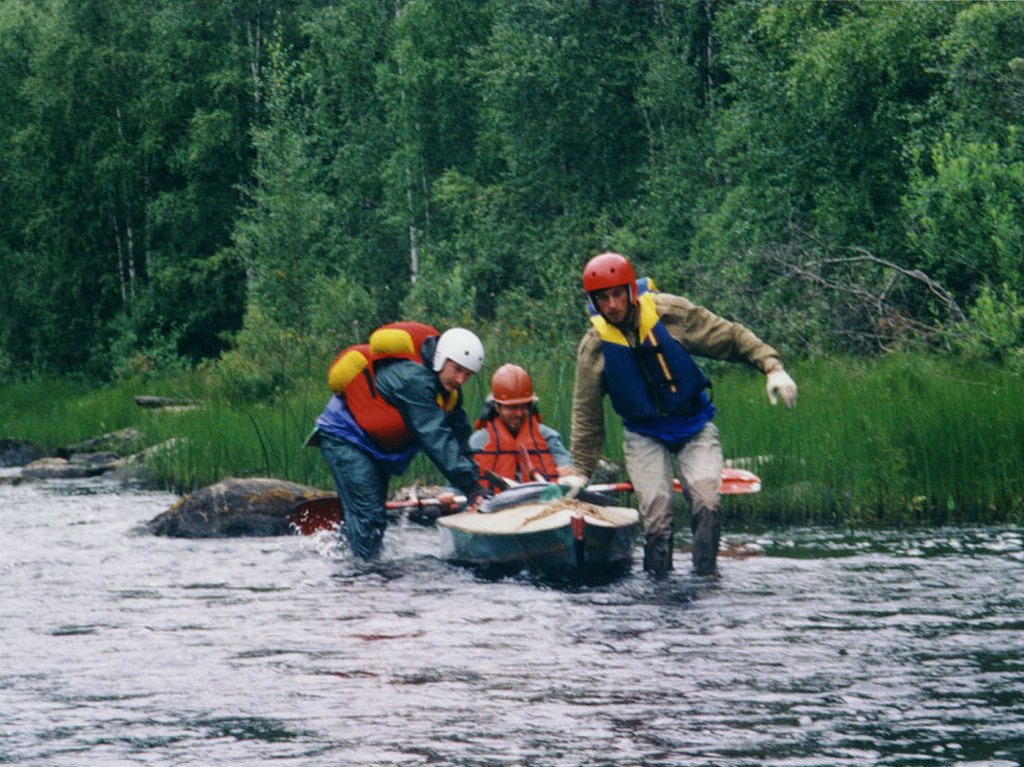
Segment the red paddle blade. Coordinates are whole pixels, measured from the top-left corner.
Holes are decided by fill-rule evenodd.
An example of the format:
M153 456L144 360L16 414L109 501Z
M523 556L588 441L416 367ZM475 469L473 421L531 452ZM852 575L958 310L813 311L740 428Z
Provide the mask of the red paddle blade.
M724 467L721 474L720 494L749 494L761 492L761 479L752 472L743 469Z
M753 494L761 491L761 479L755 474L747 470L729 467L722 468L719 490L721 495L742 494ZM682 488L679 480L673 480L675 490L680 492Z
M722 470L719 492L724 495L741 494L753 494L761 491L761 479L752 472L742 469L727 467ZM589 485L586 490L593 492L626 491L633 491L633 485L629 482L618 482L614 483ZM673 480L674 489L679 492L683 489L679 480Z
M337 496L325 496L302 501L295 505L289 515L288 522L296 527L301 534L310 535L321 530L331 530L340 524L342 515L340 503Z

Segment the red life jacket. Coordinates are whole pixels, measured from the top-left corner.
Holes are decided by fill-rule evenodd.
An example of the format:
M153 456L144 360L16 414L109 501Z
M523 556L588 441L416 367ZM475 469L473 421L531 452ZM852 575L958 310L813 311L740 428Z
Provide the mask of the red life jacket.
M538 471L549 481L558 477L557 466L544 437L540 433L540 416L536 413L531 413L516 435L512 435L501 419L496 416L486 421L481 426L488 430L488 442L473 455L480 469L482 481L489 483L485 472L490 471L505 478L517 478L522 481L533 481L533 472ZM522 476L520 460L524 449L529 461L527 476Z
M397 322L383 325L372 333L368 343L351 346L341 352L330 365L328 372L328 384L334 393L343 398L351 415L359 426L384 451L397 451L410 445L414 439L399 411L379 394L375 382L375 367L381 360L401 359L423 364L421 353L424 340L440 335L434 327L416 322ZM445 395L437 394L437 405L450 413L458 401L458 391Z

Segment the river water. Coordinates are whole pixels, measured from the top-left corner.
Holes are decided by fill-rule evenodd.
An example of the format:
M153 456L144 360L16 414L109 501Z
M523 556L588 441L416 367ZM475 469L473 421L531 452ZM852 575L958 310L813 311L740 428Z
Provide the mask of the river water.
M6 535L0 557L0 764L61 766L108 765L691 765L1019 765L1024 763L1024 545L1021 530L1005 528L857 534L799 529L761 535L725 534L754 556L723 559L718 581L700 581L683 570L661 581L635 571L612 583L562 586L520 578L488 580L437 560L437 530L399 523L388 530L386 560L371 569L354 562L330 535L195 541L152 537L139 527L177 500L169 494L127 490L100 479L0 486L0 523Z

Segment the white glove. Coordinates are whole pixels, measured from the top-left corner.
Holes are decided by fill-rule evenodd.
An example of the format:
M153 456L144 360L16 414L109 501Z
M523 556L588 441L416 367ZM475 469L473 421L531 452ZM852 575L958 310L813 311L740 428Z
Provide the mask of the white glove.
M558 477L557 484L568 489L564 497L575 498L578 493L587 486L588 482L587 478L579 474L574 473Z
M796 404L797 394L797 386L791 377L781 368L775 368L767 374L767 392L771 404L776 405L780 397L787 410L791 408Z

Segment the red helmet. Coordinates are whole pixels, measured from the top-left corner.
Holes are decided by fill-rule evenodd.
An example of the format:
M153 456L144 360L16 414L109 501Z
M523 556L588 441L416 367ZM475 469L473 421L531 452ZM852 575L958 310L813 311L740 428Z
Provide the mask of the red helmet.
M635 274L633 267L629 260L620 254L610 252L606 252L591 258L583 269L583 289L588 295L596 291L618 286L627 286L630 291L631 301L635 302L637 297L637 286Z
M491 378L491 399L499 404L510 405L530 403L538 400L533 391L531 378L523 368L514 364L505 364L497 369Z

